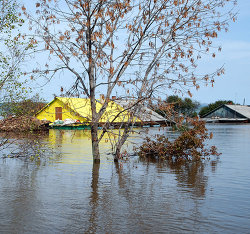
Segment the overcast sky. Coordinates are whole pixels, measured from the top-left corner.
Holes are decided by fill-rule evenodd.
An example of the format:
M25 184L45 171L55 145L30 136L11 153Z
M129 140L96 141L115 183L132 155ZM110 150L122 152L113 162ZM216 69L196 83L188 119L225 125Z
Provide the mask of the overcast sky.
M238 0L238 18L236 22L230 24L229 31L230 32L221 34L215 43L222 46L222 52L218 54L215 59L211 58L207 59L200 65L199 70L204 74L215 71L218 67L225 66L225 75L222 76L216 79L214 87L201 87L198 91L194 90L192 91L194 99L202 103L210 103L219 100L231 100L242 105L245 98L245 103L250 105L250 28L250 0ZM53 98L53 94L59 94L61 85L59 84L58 80L55 80L43 87L43 90L40 89L38 84L34 86L41 95L43 97L49 102ZM67 79L62 77L66 74L61 74L61 79L63 79L65 84L67 83ZM36 3L33 1L28 1L32 4Z

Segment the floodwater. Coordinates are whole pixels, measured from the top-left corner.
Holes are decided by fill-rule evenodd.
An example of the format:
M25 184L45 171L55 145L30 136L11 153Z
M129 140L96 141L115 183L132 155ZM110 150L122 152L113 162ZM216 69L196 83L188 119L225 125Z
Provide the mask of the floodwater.
M191 163L179 166L153 162L140 161L134 156L129 162L113 163L111 156L103 153L101 164L93 166L92 162L89 135L80 130L76 132L68 131L51 130L49 134L41 138L39 142L43 142L44 146L52 149L41 162L12 158L0 159L0 233L250 233L250 125L208 125L209 129L214 133L214 137L210 144L215 144L223 155L202 163ZM102 141L102 149L104 153L108 146Z

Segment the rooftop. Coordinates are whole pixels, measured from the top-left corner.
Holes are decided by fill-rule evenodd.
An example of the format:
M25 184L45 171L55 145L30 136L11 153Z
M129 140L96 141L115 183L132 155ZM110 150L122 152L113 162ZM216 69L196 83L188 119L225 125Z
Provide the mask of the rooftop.
M250 119L250 106L236 105L231 105L225 104L225 106L226 106L232 110L237 112L249 119Z

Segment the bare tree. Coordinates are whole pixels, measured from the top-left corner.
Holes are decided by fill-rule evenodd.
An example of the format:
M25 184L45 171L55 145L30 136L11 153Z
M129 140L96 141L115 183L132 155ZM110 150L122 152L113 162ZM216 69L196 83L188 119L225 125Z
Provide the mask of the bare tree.
M45 69L38 68L34 70L37 74L52 78L57 73L63 70L69 71L73 76L75 80L74 88L91 100L91 116L92 122L91 129L93 158L96 162L100 161L99 143L107 128L103 128L103 134L98 135L98 123L105 112L112 95L119 93L119 100L123 99L130 100L130 104L125 107L131 112L131 117L127 120L116 144L116 159L131 130L131 125L135 116L139 114L143 105L148 101L172 90L191 94L189 88L194 86L198 89L201 82L213 84L215 76L223 74L223 68L220 68L212 74L202 75L196 74L197 61L206 54L215 57L215 50L212 41L220 31L227 30L227 25L230 19L235 20L233 12L235 1L231 0L103 0L79 0L75 1L67 0L60 1L44 0L38 0L36 4L36 15L29 15L24 5L23 12L31 21L30 29L35 29L33 35L33 45L44 41L45 47L38 47L40 51L47 50L51 59L56 57L57 61L46 65ZM97 111L97 93L105 93L101 109Z

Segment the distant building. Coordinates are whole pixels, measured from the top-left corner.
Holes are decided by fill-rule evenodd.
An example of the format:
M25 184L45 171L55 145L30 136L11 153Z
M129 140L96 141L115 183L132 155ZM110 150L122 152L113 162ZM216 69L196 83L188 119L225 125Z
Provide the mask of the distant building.
M206 120L208 122L250 122L250 106L237 105L233 105L225 104L202 116L202 119Z

